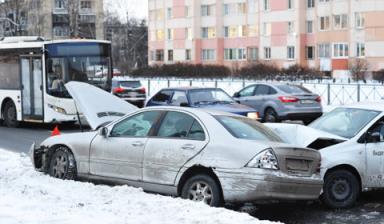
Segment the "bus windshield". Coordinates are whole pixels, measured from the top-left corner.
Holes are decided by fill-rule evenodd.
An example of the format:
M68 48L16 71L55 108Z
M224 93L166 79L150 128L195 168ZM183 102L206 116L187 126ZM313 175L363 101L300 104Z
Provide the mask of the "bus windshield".
M47 88L46 89L47 93L56 97L69 98L71 97L64 86L67 82L74 81L86 82L97 86L108 91L110 90L111 70L110 45L103 43L94 43L90 42L80 43L68 43L50 44L46 45L46 71L47 75L46 84Z

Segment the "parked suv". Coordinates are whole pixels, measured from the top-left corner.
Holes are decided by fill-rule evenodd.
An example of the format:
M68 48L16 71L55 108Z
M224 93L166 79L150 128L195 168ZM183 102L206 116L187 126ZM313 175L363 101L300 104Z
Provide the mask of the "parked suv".
M266 122L278 122L284 120L302 120L306 125L322 115L321 97L318 95L313 93L301 86L288 84L255 84L249 86L234 94L235 100L240 103L251 107L259 111L261 119Z
M173 106L178 106L210 109L232 113L248 117L255 120L259 119L258 111L252 108L238 103L224 91L219 88L202 88L188 87L186 88L174 88L162 89L156 94L147 102L146 106L164 106L168 105Z
M139 107L143 107L145 103L146 99L146 90L145 88L139 80L133 80L122 78L114 78L112 81L112 94L113 94L125 100L126 101Z

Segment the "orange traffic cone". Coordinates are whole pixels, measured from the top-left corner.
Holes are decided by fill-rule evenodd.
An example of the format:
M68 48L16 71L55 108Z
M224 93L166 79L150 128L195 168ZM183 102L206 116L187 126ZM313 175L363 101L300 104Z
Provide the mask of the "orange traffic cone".
M58 126L55 126L54 130L51 132L51 136L57 136L61 134L59 129Z

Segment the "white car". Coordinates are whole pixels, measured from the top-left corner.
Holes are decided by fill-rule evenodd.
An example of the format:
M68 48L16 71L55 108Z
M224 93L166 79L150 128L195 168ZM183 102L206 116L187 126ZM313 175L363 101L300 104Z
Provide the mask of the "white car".
M258 122L248 118L223 112L181 107L154 107L139 109L113 95L85 83L69 82L66 87L85 116L89 124L95 131L62 135L48 138L38 147L31 147L32 160L36 169L62 179L73 179L77 177L123 183L142 188L147 191L178 196L198 201L202 201L212 206L217 206L224 202L254 202L260 200L312 200L317 198L321 190L322 182L319 172L320 164L320 153L312 149L301 148L286 144L273 132Z
M361 103L356 105L342 106L338 107L316 120L307 127L306 126L291 124L265 124L281 136L286 142L303 147L318 149L322 155L321 172L324 182L321 198L325 204L332 208L345 208L353 206L361 192L379 188L384 188L384 103Z

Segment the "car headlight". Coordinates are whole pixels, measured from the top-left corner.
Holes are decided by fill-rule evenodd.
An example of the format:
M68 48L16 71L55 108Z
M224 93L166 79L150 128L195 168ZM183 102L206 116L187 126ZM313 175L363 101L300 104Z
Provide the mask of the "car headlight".
M256 155L246 166L247 167L256 168L267 169L278 170L279 168L278 161L276 156L271 148L264 150Z
M248 118L256 120L259 119L259 115L258 112L250 112L252 113L247 113L247 116Z
M66 110L62 108L52 105L48 104L48 107L59 113L66 114L67 114Z

